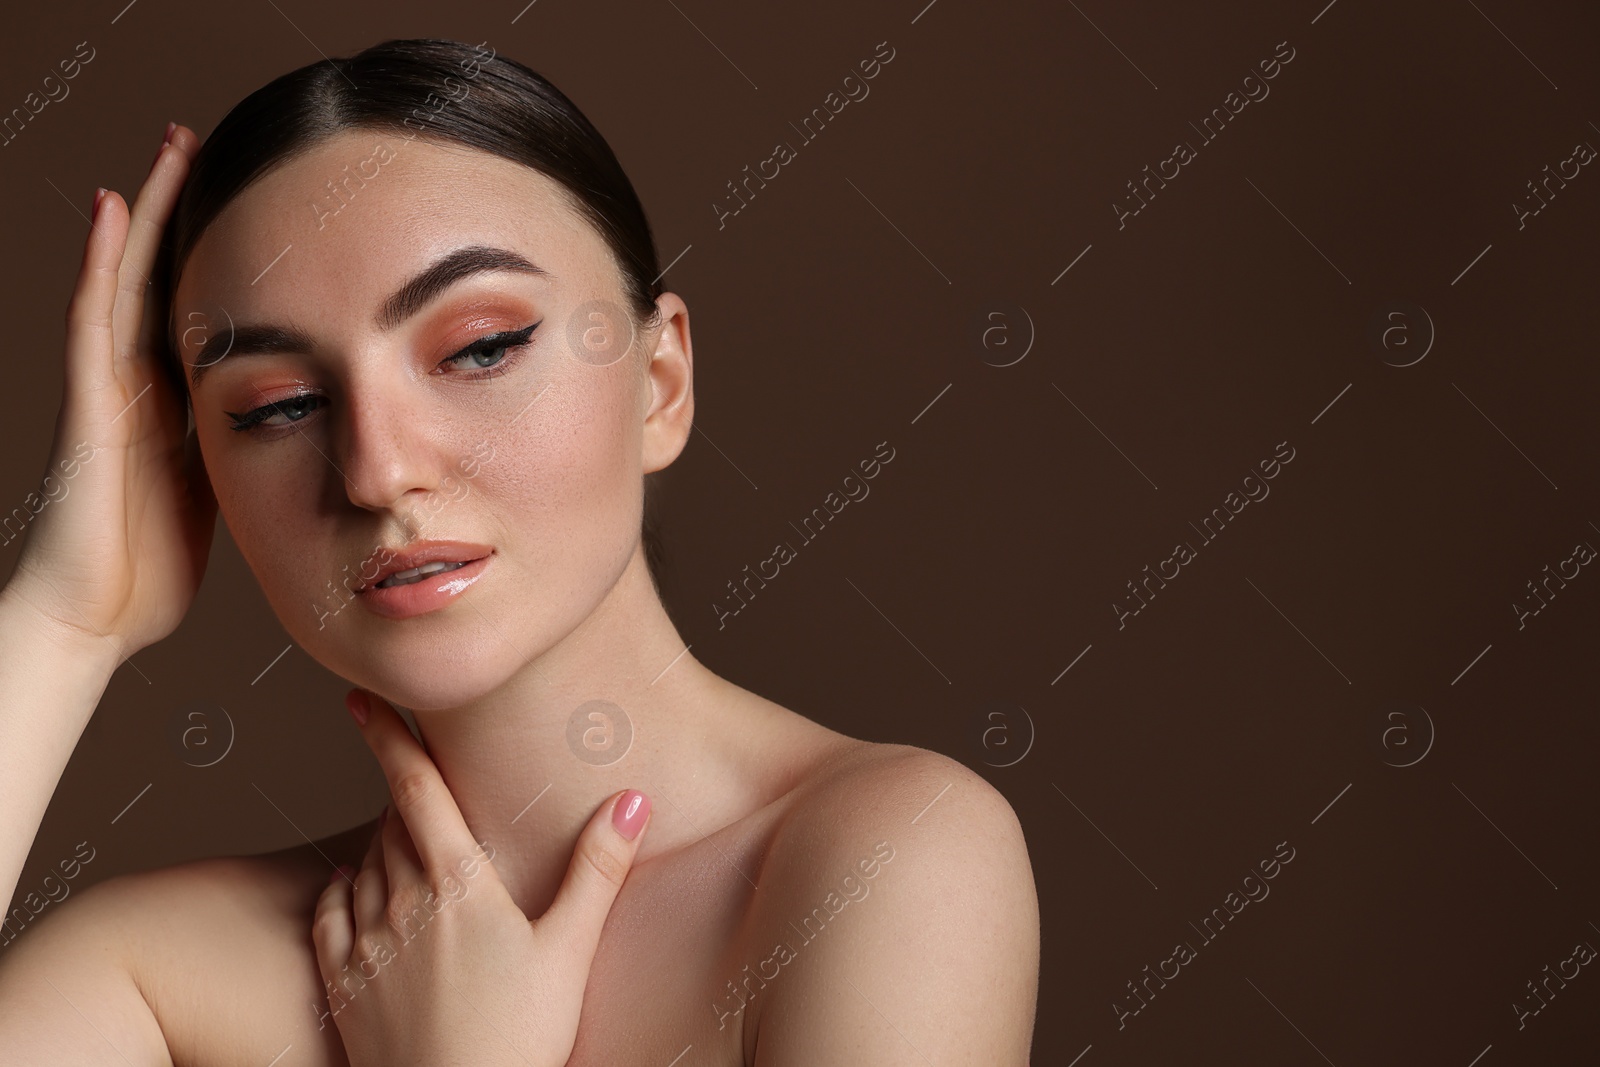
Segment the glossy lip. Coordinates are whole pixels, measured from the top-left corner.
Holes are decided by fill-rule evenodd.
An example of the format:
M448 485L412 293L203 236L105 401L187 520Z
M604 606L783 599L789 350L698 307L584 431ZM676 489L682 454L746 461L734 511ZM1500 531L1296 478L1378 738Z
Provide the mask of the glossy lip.
M429 576L421 581L389 588L366 587L358 592L357 599L377 615L392 619L408 619L441 609L475 585L489 566L493 555L489 553L453 570ZM399 570L418 566L420 562L411 562ZM443 555L435 558L450 562L451 556Z
M444 540L418 541L402 549L392 550L380 545L372 557L385 556L387 561L371 579L363 583L355 592L360 593L368 592L380 582L394 574L413 569L432 562L469 562L489 555L494 551L491 546L467 542Z

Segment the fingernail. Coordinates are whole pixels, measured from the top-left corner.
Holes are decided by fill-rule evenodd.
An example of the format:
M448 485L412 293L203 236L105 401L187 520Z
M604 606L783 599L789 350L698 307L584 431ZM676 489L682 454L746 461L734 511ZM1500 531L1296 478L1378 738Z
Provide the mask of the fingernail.
M165 131L162 143L151 165L150 173L153 173L154 168L159 161L162 153L167 145L171 143L171 140L176 128L176 122L169 121Z
M635 838L647 819L651 806L649 799L643 793L636 790L627 790L616 802L613 812L613 824L617 831L625 838L631 841Z
M359 726L365 726L369 716L369 705L366 693L359 689L352 689L346 696L346 702L347 708Z
M91 216L91 221L94 221L97 217L100 205L107 191L105 187L98 187L95 196Z

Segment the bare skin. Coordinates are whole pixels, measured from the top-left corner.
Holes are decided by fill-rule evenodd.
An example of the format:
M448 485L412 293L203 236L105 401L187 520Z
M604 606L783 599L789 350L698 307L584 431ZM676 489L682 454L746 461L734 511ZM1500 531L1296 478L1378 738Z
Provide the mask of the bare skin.
M605 798L629 786L651 796L652 813L588 967L564 978L583 994L572 1064L703 1064L1024 1063L1031 1035L1038 971L1038 905L1021 831L1005 799L959 762L910 746L869 744L830 730L719 677L690 655L652 587L638 538L641 477L672 462L690 438L693 365L686 306L671 292L657 301L662 318L608 362L572 350L598 300L615 328L626 301L609 250L544 175L483 153L367 131L345 131L276 169L233 201L195 246L174 301L183 350L208 488L278 617L301 647L337 674L412 709L427 756L473 837L493 847L493 871L525 917L544 916L567 878L580 832ZM0 1060L50 1048L53 1063L104 1063L110 1045L132 1064L363 1064L362 1050L345 1048L310 931L334 865L361 866L376 832L372 821L322 841L261 856L206 860L115 879L80 893L0 957ZM381 545L404 546L420 536L491 545L490 566L442 609L403 620L327 597L328 581ZM73 593L38 551L20 595L66 645L87 622L128 649L153 643L177 624L203 569L179 557L117 604ZM467 244L512 249L546 274L500 270L462 277L395 326L374 321L387 296L443 254ZM115 194L108 227L164 223L198 141L180 126L133 212ZM316 351L231 352L195 380L199 349L222 325L287 324L309 335ZM597 698L623 709L633 736L625 756L606 762L587 758L567 740L574 710ZM307 207L326 180L389 145L381 171L334 217ZM536 345L494 364L450 359L472 340L539 322ZM531 1063L486 1019L473 1063ZM285 403L258 431L231 430L232 415ZM463 457L492 441L465 494L454 491ZM397 997L400 984L380 974L354 1000ZM118 320L135 337L140 316L118 300Z

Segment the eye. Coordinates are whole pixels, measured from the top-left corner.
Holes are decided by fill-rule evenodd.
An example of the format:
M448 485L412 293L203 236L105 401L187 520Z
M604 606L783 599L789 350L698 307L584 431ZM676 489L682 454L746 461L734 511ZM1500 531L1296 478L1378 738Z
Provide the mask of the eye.
M541 320L519 330L499 333L481 338L454 355L442 361L440 366L465 363L467 367L485 371L485 374L467 374L468 379L493 376L505 373L508 366L515 363L515 358L508 363L505 353L526 347L533 332L542 322Z
M268 404L241 415L226 411L223 413L235 421L229 427L237 431L249 431L260 425L283 426L300 421L319 405L310 405L314 401L320 402L326 399L314 393L303 393ZM286 418L286 422L270 423L264 421L281 414Z
M507 353L527 347L535 329L542 323L542 319L519 330L488 335L475 341L456 354L442 361L440 367L470 360L468 365L482 372L464 374L469 379L503 375L516 359L507 360ZM229 427L236 431L252 431L258 427L279 428L297 423L322 406L326 398L314 393L303 393L262 406L243 414L223 412L234 421ZM267 422L281 415L285 420L280 422Z

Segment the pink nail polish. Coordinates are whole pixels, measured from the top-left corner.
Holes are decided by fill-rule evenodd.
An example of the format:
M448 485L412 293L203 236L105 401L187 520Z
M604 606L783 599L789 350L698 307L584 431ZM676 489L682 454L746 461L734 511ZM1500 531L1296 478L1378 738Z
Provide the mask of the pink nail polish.
M346 697L347 708L359 726L365 726L369 716L369 708L367 696L363 690L351 690Z
M162 143L157 152L152 162L150 169L148 173L153 173L155 166L157 165L166 146L171 143L171 139L176 127L176 123L169 120Z
M622 836L631 841L636 837L646 820L651 808L650 800L643 793L636 790L628 790L618 798L613 811L613 825Z

